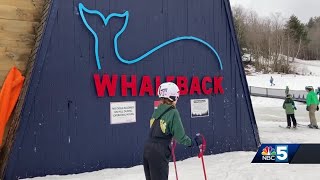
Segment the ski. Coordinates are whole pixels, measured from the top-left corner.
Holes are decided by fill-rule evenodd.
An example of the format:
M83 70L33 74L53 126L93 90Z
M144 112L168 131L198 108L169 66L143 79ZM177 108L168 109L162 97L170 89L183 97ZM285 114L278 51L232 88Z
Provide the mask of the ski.
M285 126L279 125L280 128L282 128L290 130L296 130L298 128L292 128L294 127L288 128Z
M297 126L300 127L308 127L308 125L297 123Z
M320 130L320 129L312 128L311 128L307 125L303 124L299 124L298 122L297 126L300 127L308 128L309 129Z

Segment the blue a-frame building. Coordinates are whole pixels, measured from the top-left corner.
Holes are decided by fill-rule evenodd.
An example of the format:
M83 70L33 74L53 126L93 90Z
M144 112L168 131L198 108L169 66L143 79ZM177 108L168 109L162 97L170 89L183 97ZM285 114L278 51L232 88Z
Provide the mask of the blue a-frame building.
M252 108L250 97L234 28L229 0L59 0L50 0L43 17L41 34L29 66L25 88L19 103L21 106L15 136L6 162L5 179L13 179L39 176L88 172L108 168L130 167L142 163L143 144L148 134L149 120L154 108L155 95L138 96L143 76L149 76L156 91L155 77L160 77L163 82L167 76L187 76L189 92L193 76L201 80L205 77L212 77L212 83L201 84L202 91L180 96L178 107L187 134L192 136L197 132L204 134L207 140L207 155L233 151L245 151L256 150L260 143L257 126ZM135 123L111 124L110 109L110 102L126 102L135 101ZM98 97L94 77L94 73L102 78L103 75L114 75L118 77L114 96L109 96L110 91L106 91L103 97ZM208 116L191 118L191 99L209 99ZM170 43L158 49L135 63L121 61L118 55L127 60L133 60L142 56L154 48L178 37L196 37L204 41L184 40ZM122 95L121 75L127 75L127 82L132 81L132 75L136 76L137 96L129 89L126 97ZM176 153L178 160L196 156L198 149L178 146ZM214 77L223 78L221 84L224 89L209 94L203 93L203 88L214 88ZM111 17L106 25L98 11L106 18L113 13L118 13L118 16ZM205 43L213 47L217 54L212 51ZM85 25L86 21L96 35ZM81 3L87 10L81 11ZM116 36L124 29L120 37ZM117 37L117 45L113 42Z

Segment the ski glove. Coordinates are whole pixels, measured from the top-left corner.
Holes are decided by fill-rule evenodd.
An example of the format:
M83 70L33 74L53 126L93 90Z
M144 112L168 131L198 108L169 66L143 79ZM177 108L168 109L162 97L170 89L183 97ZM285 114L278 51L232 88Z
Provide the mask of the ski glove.
M195 142L197 146L199 146L203 144L202 139L200 136L196 136L194 139Z
M200 147L198 146L202 145L203 141L202 143L202 138L200 136L196 136L191 143L191 146L188 147L194 147L195 146Z
M309 111L309 106L308 107L307 105L306 110Z
M298 110L296 109L298 108L294 107L295 110Z
M319 111L319 106L317 106L317 111Z

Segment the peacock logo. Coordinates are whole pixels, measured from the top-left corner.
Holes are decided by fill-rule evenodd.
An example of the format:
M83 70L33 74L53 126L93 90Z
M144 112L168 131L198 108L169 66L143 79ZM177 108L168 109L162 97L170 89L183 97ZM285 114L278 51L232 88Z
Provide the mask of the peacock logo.
M271 146L266 146L262 151L261 155L262 154L264 156L276 156L277 155L275 149Z
M99 53L99 38L97 34L94 29L90 26L86 19L85 14L86 13L91 15L95 15L99 16L102 20L105 26L109 25L108 24L110 19L114 17L117 18L122 18L124 19L124 23L122 27L116 34L113 41L114 50L117 58L120 62L127 64L133 64L138 62L144 59L149 56L153 53L170 44L174 43L178 41L186 41L184 40L193 41L201 44L210 50L216 57L218 61L220 70L223 70L223 66L221 60L221 59L218 53L212 45L202 39L192 36L182 36L174 38L164 42L145 52L133 59L126 59L120 54L119 49L118 40L127 28L129 20L129 11L125 11L124 13L112 13L106 17L100 11L96 10L91 10L87 8L81 3L79 3L79 10L80 16L87 29L90 31L94 38L95 46L95 56L96 64L99 71L101 69Z

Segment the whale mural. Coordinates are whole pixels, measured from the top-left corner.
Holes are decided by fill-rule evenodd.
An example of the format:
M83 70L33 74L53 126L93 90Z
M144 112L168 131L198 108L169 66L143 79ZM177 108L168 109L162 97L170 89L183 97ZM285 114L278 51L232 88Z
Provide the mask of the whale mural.
M117 13L112 13L106 17L99 11L97 10L91 10L85 7L83 3L79 3L79 10L81 18L83 22L87 28L92 34L94 38L95 42L95 56L97 67L100 71L101 67L99 55L99 38L97 34L87 21L84 14L98 15L102 20L105 26L107 26L109 22L110 19L115 17L118 18L124 18L125 20L123 26L120 30L115 36L113 41L115 53L119 61L126 64L133 64L138 62L144 59L148 56L164 47L168 45L176 42L179 41L189 40L194 41L200 43L210 49L214 54L217 58L219 62L219 66L220 70L224 69L222 64L221 59L217 51L207 42L199 38L192 36L182 36L174 38L162 43L148 51L142 55L134 59L129 60L122 57L119 52L118 40L119 38L127 28L129 20L129 11L125 11L125 12L121 14Z

